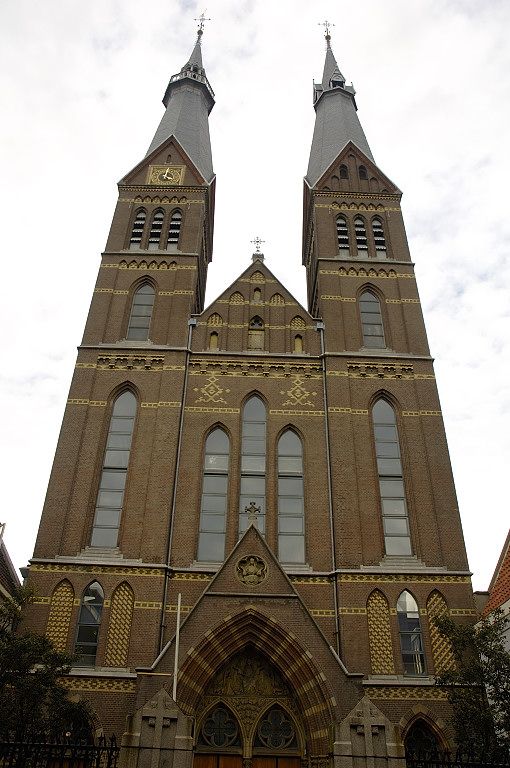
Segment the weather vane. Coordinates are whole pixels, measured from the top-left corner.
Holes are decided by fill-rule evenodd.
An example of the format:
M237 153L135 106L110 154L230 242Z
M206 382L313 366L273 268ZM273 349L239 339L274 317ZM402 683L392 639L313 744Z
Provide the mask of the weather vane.
M261 245L267 241L262 240L260 237L256 236L253 240L249 241L254 244L256 254L261 253Z
M195 18L194 20L199 22L198 33L199 37L203 34L204 26L205 26L205 22L211 20L210 18L205 17L205 12L202 12L199 17Z
M323 26L325 30L325 36L326 40L330 40L330 28L336 25L326 20L323 22L318 24L319 26Z

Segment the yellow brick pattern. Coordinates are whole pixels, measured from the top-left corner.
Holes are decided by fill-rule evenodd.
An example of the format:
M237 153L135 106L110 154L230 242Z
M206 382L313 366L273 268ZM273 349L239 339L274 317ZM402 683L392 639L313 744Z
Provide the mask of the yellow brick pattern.
M383 594L377 589L370 596L367 603L367 611L371 665L373 674L395 674L392 640L391 634L389 606L387 601Z
M127 667L130 635L132 621L134 602L134 596L133 591L127 582L122 582L115 590L111 600L111 607L105 658L105 666Z
M70 625L71 615L74 602L74 591L70 581L64 580L57 585L53 593L51 600L46 635L53 644L56 650L63 652L66 651Z
M429 597L427 603L427 610L429 618L429 629L435 673L440 674L453 666L453 658L451 646L448 640L441 635L434 621L434 618L448 613L448 609L446 601L442 594L435 589Z

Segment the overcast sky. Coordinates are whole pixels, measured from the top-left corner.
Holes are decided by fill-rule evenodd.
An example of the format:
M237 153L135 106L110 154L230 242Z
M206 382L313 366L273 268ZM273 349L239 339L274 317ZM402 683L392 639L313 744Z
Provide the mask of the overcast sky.
M209 0L203 46L204 62L217 102L209 120L217 180L214 258L209 270L207 304L249 264L254 235L264 238L267 264L294 294L305 304L305 274L301 264L302 185L313 131L312 80L322 76L325 45L319 21L333 21L332 45L343 74L356 87L359 115L377 164L404 192L403 210L437 376L475 590L487 588L510 524L508 482L510 471L510 218L508 214L510 91L510 3L506 0L364 0L363 4L324 0ZM0 7L0 89L2 96L0 135L3 281L0 286L4 352L0 369L1 522L7 522L5 540L16 567L24 566L31 555L76 355L116 199L116 182L144 156L163 112L161 100L169 78L186 62L195 39L195 18L204 8L192 0L44 0L2 0Z

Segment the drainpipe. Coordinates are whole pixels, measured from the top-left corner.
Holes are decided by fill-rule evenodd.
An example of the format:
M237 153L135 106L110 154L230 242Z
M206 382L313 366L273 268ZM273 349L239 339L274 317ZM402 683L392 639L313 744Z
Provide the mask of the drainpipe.
M316 323L316 330L320 332L321 360L323 383L323 397L325 413L326 458L327 466L328 495L330 530L332 561L335 613L336 652L340 658L341 654L340 643L340 635L338 609L338 596L337 571L335 545L335 529L333 507L332 473L331 464L330 433L328 405L327 382L327 368L325 351L324 330L325 326L321 320Z
M191 318L188 322L188 338L185 359L185 369L181 400L176 459L173 482L171 505L170 524L167 545L163 592L158 647L158 655L163 650L164 632L166 626L165 617L166 604L168 595L170 559L173 537L176 501L177 482L180 463L183 430L183 426L189 374L189 361L191 353L192 334L193 330L197 323L196 318Z

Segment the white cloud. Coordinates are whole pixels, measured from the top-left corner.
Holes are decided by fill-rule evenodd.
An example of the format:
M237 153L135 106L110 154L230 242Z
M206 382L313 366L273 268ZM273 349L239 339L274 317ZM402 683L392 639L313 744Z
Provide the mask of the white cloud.
M510 56L507 43L510 9L507 2L364 2L363 11L328 0L268 3L214 0L204 40L204 61L218 101L210 118L215 170L218 175L214 261L208 278L208 302L249 263L253 235L263 236L268 264L300 300L305 301L305 278L300 265L302 177L306 170L313 125L310 82L321 77L324 47L318 22L327 17L334 21L333 43L342 71L356 86L360 117L379 166L404 190L404 213L437 374L475 586L486 587L509 524L504 482L509 462L509 346L510 228L506 214L506 180L510 177L507 128L509 122ZM30 557L74 360L115 203L115 182L144 155L161 116L161 99L169 77L187 60L193 43L197 2L153 0L147 13L138 2L54 0L41 4L20 0L0 6L0 86L4 95L1 154L3 184L1 193L3 278L1 307L4 342L2 389L2 517L8 521L6 541L18 566Z

